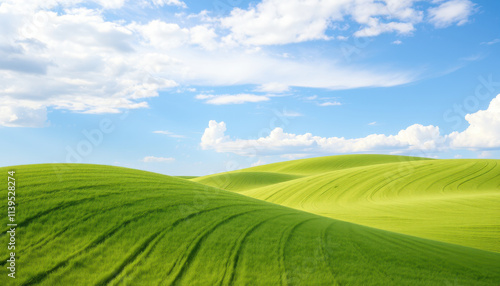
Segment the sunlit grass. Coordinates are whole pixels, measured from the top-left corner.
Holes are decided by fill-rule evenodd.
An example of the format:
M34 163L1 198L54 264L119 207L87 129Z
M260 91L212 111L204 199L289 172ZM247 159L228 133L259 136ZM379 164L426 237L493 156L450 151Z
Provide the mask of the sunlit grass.
M17 197L18 244L16 251L18 270L16 281L8 278L4 261L0 272L0 285L173 285L396 285L496 285L500 280L500 254L388 232L341 221L270 203L183 179L130 169L95 165L31 165L14 167L18 184ZM7 247L2 247L0 253L3 261L8 257ZM5 228L0 239L6 243ZM0 168L0 172L5 172L13 168ZM279 184L292 183L305 177Z

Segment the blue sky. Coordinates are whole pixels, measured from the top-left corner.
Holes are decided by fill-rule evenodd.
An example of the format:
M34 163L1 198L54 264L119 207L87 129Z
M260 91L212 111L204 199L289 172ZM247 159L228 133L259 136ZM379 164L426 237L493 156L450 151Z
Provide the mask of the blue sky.
M340 154L363 153L399 154L443 158L500 158L500 16L500 4L496 1L444 0L430 1L383 1L361 0L326 1L252 1L230 0L203 1L157 0L129 1L82 1L76 0L18 1L0 1L0 166L39 163L93 163L123 166L174 175L201 175L292 159Z

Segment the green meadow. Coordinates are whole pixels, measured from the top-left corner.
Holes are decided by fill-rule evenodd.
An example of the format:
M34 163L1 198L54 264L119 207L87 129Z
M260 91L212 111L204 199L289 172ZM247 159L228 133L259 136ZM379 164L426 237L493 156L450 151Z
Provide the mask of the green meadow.
M173 177L138 170L100 165L60 164L29 165L0 168L5 177L10 170L16 170L16 266L16 280L7 276L7 225L3 224L0 239L6 247L0 247L0 285L500 285L500 160L433 160L413 157L372 155L348 155L290 161L202 177Z
M230 189L248 196L320 215L391 231L462 245L500 253L500 160L424 160L420 158L377 155L346 155L340 156L316 158L266 165L229 173L220 174L193 179L214 186L240 186ZM285 179L278 183L258 188L261 175L255 175L257 170L277 174L283 179L285 175L302 177L291 180Z

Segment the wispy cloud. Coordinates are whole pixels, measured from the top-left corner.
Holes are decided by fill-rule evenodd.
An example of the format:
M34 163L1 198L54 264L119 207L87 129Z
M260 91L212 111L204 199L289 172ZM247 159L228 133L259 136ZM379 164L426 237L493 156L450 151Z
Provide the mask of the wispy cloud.
M343 104L337 101L329 101L327 102L319 103L318 105L323 107L328 106L339 106Z
M468 0L450 0L440 4L438 7L433 7L428 9L428 12L430 19L428 20L438 28L444 28L454 24L458 25L462 25L468 22L469 16L475 12L475 4Z
M227 94L221 95L216 95L200 94L196 96L196 99L205 100L205 103L215 105L241 104L246 103L253 103L267 101L271 99L268 96L251 94L239 94L231 95Z
M171 6L177 6L183 8L187 8L187 6L185 3L185 2L178 0L151 0L152 3L157 6L162 6L166 5Z
M150 163L167 162L171 162L175 161L175 158L169 157L159 157L151 156L147 156L143 158L142 161L146 163Z
M496 44L500 42L500 39L496 38L498 39L491 40L493 41L486 42L482 42L481 45L492 45Z
M377 124L377 122L376 121L368 123L368 125L373 126Z
M173 133L169 131L154 131L152 132L156 134L160 134L167 135L168 137L177 138L185 138L185 136L184 135L180 135Z
M279 83L265 83L267 84L263 84L256 88L256 91L263 92L280 93L284 92L289 91L289 86L285 84Z
M47 110L51 108L82 113L119 113L125 110L149 107L147 98L159 96L159 92L195 85L228 86L252 84L260 92L279 93L287 92L290 86L339 90L367 87L387 87L405 84L418 80L423 72L395 68L382 71L376 66L351 66L332 56L320 56L312 60L307 56L283 56L287 51L274 54L259 47L269 45L282 45L319 40L329 41L335 38L331 33L333 24L348 25L347 18L358 24L359 30L351 31L352 35L371 37L384 33L408 34L415 30L415 24L424 21L422 8L413 1L328 1L312 0L309 4L299 0L282 1L268 0L243 8L235 8L225 16L209 16L205 13L196 19L181 13L173 19L153 19L142 21L117 16L110 20L105 16L108 9L116 10L116 15L130 15L116 9L145 8L130 1L95 1L91 6L80 0L55 0L51 1L4 1L0 14L5 30L0 41L0 100L3 114L0 122L1 126L46 126ZM429 20L438 27L466 24L475 7L469 0L432 1ZM216 95L204 99L207 104L237 104L268 101L270 96L250 94ZM145 6L174 6L185 9L186 3L179 0L144 0ZM43 23L33 24L34 19L44 19ZM79 52L70 54L68 47Z

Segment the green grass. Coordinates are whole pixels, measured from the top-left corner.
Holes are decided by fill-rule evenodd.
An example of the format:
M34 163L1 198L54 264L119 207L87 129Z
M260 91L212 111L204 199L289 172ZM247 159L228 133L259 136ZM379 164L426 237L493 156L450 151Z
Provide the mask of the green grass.
M400 163L416 161L428 161L433 159L426 158L403 156L381 155L372 154L368 155L344 155L320 157L296 160L258 166L242 170L239 171L244 172L270 172L299 175L312 175L331 171L340 170L356 167L373 165L391 163Z
M195 178L194 181L207 185L221 188L227 190L239 192L258 187L266 186L299 178L303 176L283 173L265 172L254 172L244 171L242 172L230 172Z
M206 176L192 178L193 181L235 192L239 192L259 187L268 186L279 183L312 175L319 174L336 170L341 170L355 167L380 164L396 162L405 162L427 160L431 160L426 158L402 156L376 155L341 155L339 156L331 156L288 161L265 165L229 172L220 173Z
M194 179L198 177L199 176L175 176L176 178L187 179Z
M239 189L228 189L256 198L333 218L406 234L492 251L500 252L500 207L500 160L415 160L411 158L375 155L354 155L300 160L257 167L258 170L268 170L270 175L278 171L292 173L311 174L297 179L253 189L252 184L244 185ZM226 179L225 185L236 186L256 179L253 174L256 167L224 175ZM324 163L321 168L315 167L314 162ZM343 162L352 157L352 161L349 165ZM248 172L248 178L241 177ZM196 180L204 181L205 176ZM224 185L212 184L223 188ZM328 162L333 166L329 169ZM230 179L240 179L236 182Z
M183 179L130 169L95 165L31 165L0 169L0 174L12 169L16 169L17 235L16 248L18 271L16 280L7 277L6 261L8 254L6 247L0 248L0 257L4 258L0 269L0 285L498 285L500 281L500 254L389 232L333 219L259 200ZM5 226L0 237L6 246Z

